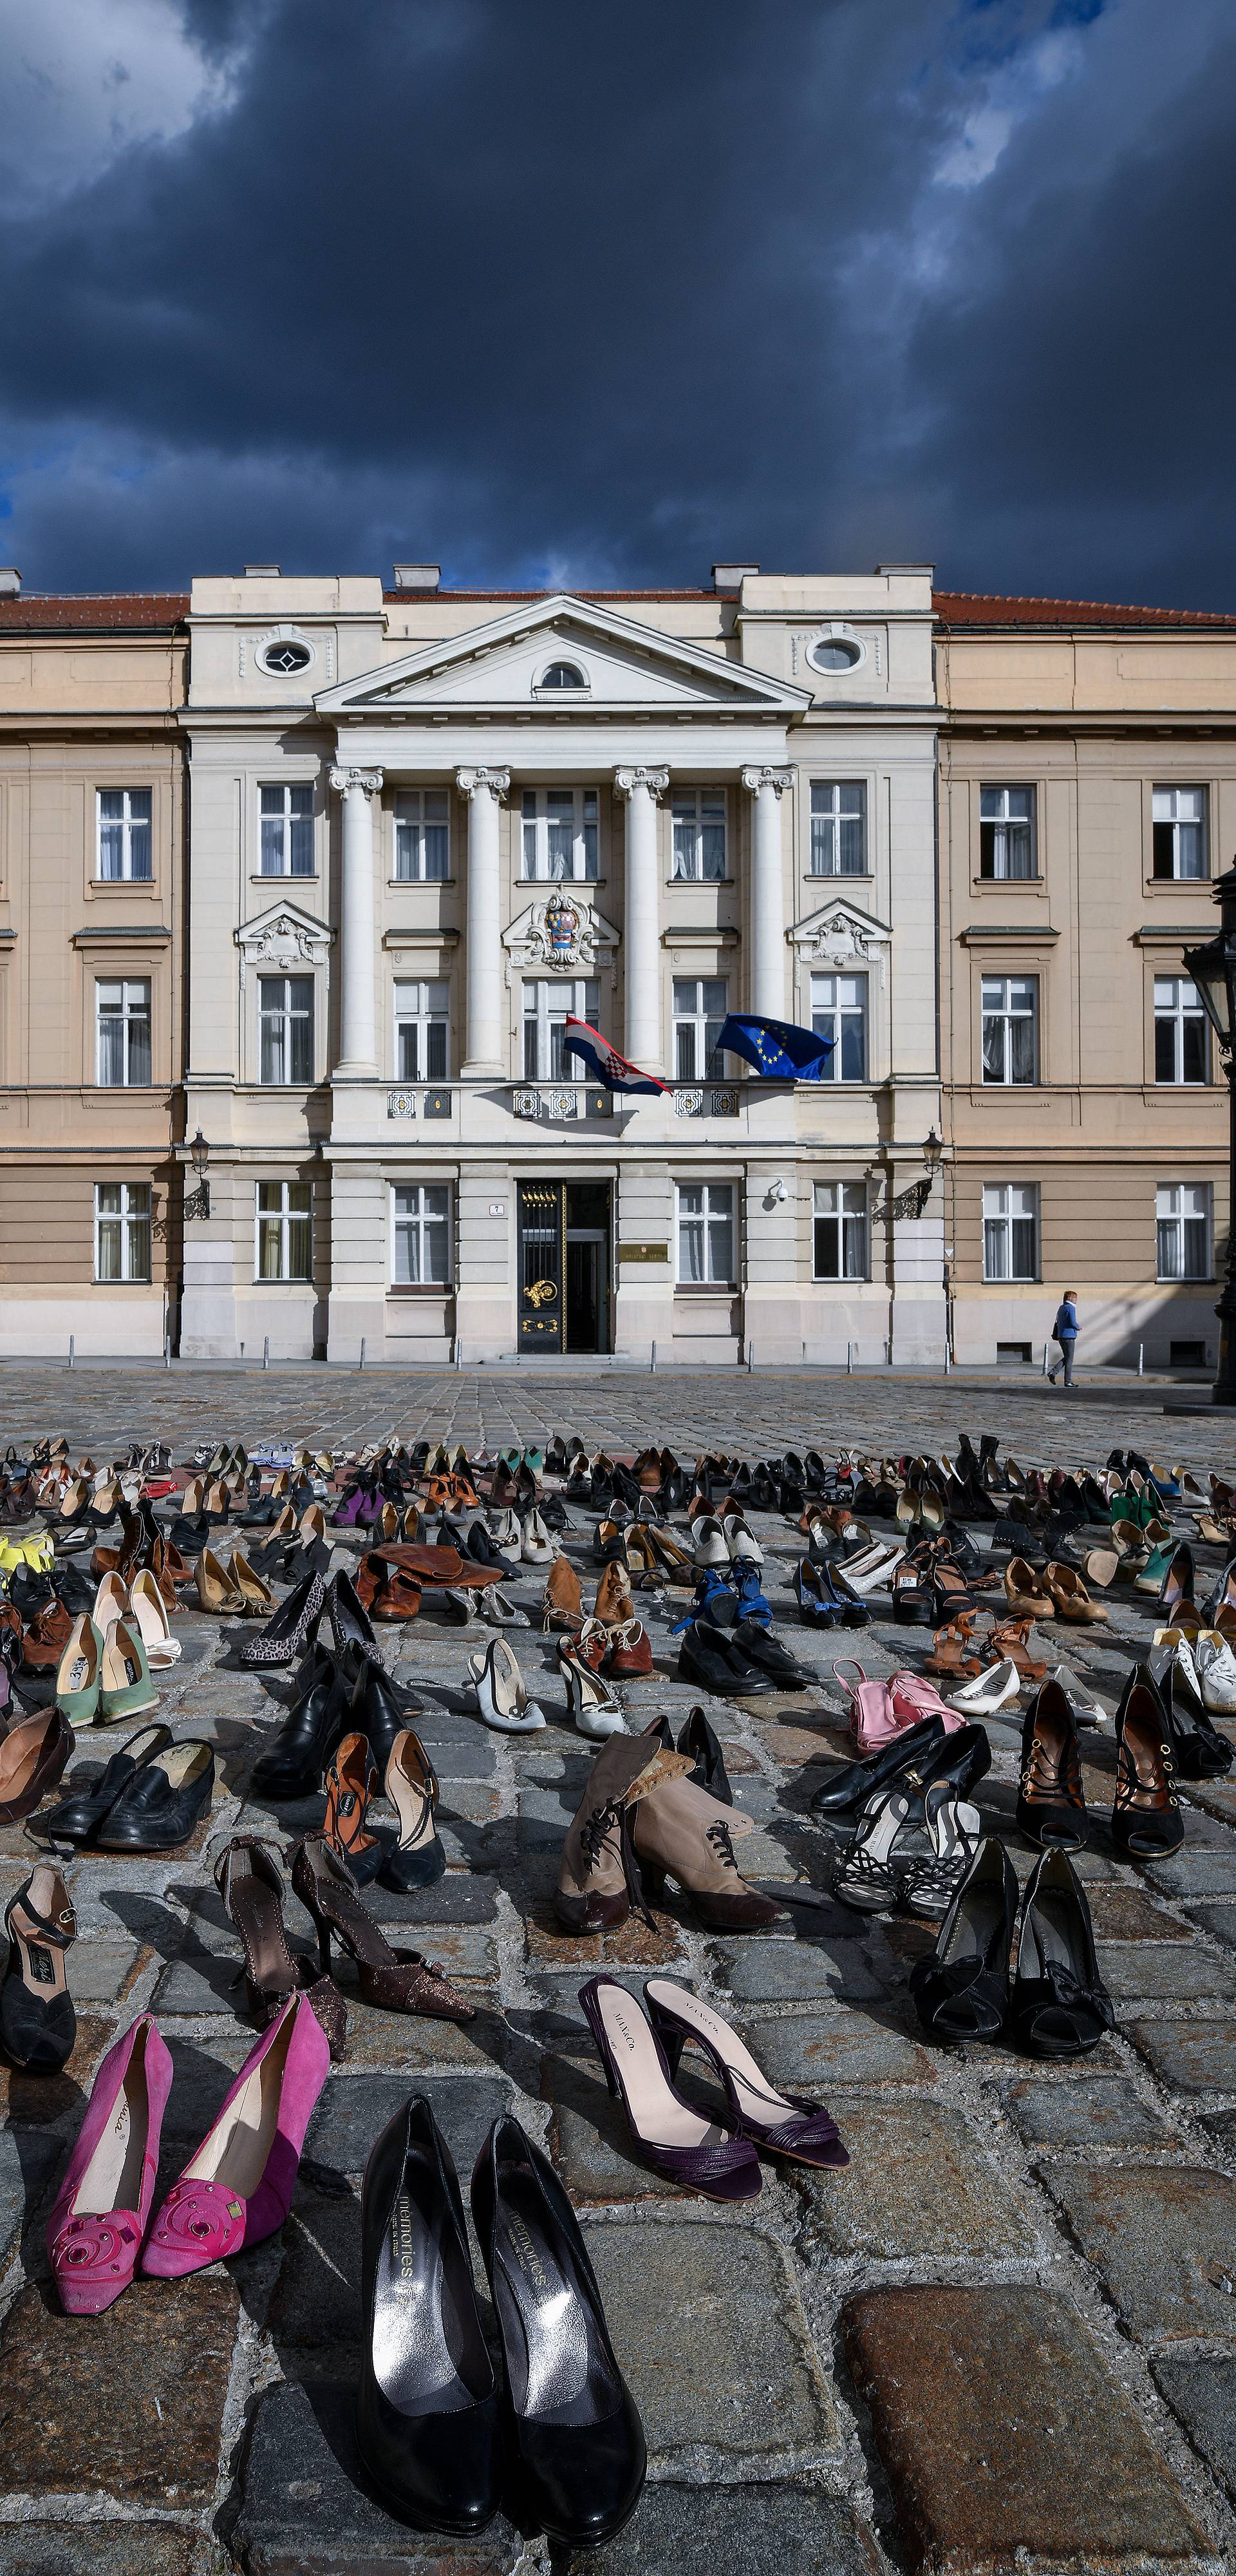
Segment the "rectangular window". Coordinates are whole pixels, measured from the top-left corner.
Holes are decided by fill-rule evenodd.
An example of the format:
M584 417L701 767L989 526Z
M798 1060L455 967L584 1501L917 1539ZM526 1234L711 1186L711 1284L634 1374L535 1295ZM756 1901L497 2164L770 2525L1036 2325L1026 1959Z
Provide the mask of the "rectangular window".
M313 820L314 789L311 783L299 785L265 785L260 788L260 874L264 877L311 877L314 873Z
M97 875L100 880L152 880L152 789L99 790L97 796Z
M983 1196L984 1252L984 1279L988 1281L1029 1281L1038 1278L1038 1185L984 1185Z
M811 782L810 871L813 875L863 874L867 872L866 835L866 789L863 782Z
M1034 1084L1038 1078L1038 977L983 977L981 985L982 1032L982 1080L988 1084Z
M727 1012L727 985L724 979L673 979L674 1058L676 1079L689 1082L722 1077L723 1065L716 1043Z
M1211 1193L1209 1184L1161 1184L1156 1191L1157 1277L1162 1282L1207 1280L1212 1276L1211 1249Z
M1158 788L1153 789L1153 872L1155 879L1202 880L1208 876L1205 788Z
M151 988L148 980L118 981L96 981L96 1083L103 1087L148 1086L151 1082Z
M832 1039L832 1051L822 1071L822 1078L848 1082L864 1082L867 1078L867 1029L868 979L866 975L813 974L811 980L812 1029L817 1035Z
M868 1267L867 1194L864 1183L817 1182L814 1187L814 1275L817 1280L866 1279Z
M720 881L726 877L726 800L724 788L676 789L672 803L673 859L672 873L675 880Z
M261 1084L280 1086L308 1084L313 1080L313 977L287 976L259 978Z
M732 1185L696 1184L677 1187L678 1282L732 1285L735 1278L734 1190Z
M277 1181L256 1184L256 1277L262 1281L309 1282L312 1277L312 1186L308 1183Z
M572 789L524 789L522 797L522 875L525 880L596 880L599 869L599 795L595 787Z
M448 1078L448 983L444 980L395 982L396 1077L401 1083L434 1082Z
M1181 976L1155 976L1154 985L1155 1083L1160 1084L1205 1084L1209 1078L1207 1020L1198 992L1191 979Z
M151 1275L151 1190L149 1184L97 1183L94 1192L95 1222L95 1279L99 1282L148 1282Z
M401 1185L393 1189L394 1285L447 1285L450 1278L450 1194L447 1186Z
M1027 787L983 787L980 791L980 874L988 879L1027 880L1037 875L1034 842L1034 789Z
M402 881L442 881L449 875L449 799L447 790L424 790L398 793L395 802L395 878Z
M525 1080L561 1081L581 1078L573 1061L564 1068L562 1042L567 1016L580 1017L595 1026L600 1006L599 980L528 978L523 983L523 1071Z

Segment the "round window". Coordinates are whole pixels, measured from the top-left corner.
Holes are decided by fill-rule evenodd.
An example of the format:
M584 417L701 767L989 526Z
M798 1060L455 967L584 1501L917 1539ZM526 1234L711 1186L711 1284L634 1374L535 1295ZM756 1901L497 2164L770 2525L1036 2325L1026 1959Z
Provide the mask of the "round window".
M544 689L559 689L582 690L588 686L583 672L578 666L566 661L558 661L548 665L538 685Z
M303 671L309 666L312 659L311 651L307 645L290 639L283 639L267 647L262 656L263 667L269 672L287 675Z
M863 658L862 648L851 639L829 636L817 640L808 650L807 658L816 670L827 673L845 672L853 669Z

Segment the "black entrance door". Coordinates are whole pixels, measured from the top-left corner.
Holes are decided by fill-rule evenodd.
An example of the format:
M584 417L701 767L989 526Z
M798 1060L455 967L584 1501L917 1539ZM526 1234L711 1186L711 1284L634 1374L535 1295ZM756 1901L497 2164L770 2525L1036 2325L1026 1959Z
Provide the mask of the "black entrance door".
M608 1184L567 1184L566 1191L565 1234L566 1286L566 1347L574 1353L593 1353L609 1351L610 1219L610 1192Z
M564 1347L564 1261L565 1191L562 1182L519 1183L519 1348L560 1353Z

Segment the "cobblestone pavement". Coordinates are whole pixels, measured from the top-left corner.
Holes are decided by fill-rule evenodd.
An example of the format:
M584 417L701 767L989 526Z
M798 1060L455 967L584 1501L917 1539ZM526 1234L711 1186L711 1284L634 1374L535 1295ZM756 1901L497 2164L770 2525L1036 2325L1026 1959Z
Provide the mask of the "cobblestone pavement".
M934 1937L921 1922L851 1913L828 1894L835 1841L809 1820L810 1790L846 1742L833 1659L856 1642L868 1672L922 1662L925 1634L880 1622L859 1640L803 1632L785 1585L797 1551L788 1527L757 1517L779 1627L817 1676L808 1694L707 1707L756 1835L743 1846L746 1873L789 1905L784 1928L746 1939L703 1936L685 1900L601 1943L565 1940L548 1907L561 1840L589 1765L538 1628L511 1636L550 1727L528 1740L488 1733L462 1689L466 1634L423 1616L390 1636L389 1660L424 1700L422 1733L442 1780L447 1877L421 1898L372 1900L475 1998L467 2029L369 2011L351 1993L351 2049L317 2106L289 2224L266 2247L184 2283L142 2282L99 2321L63 2319L47 2282L41 2225L100 2053L140 2007L156 2011L177 2069L164 2136L164 2183L199 2140L252 2039L209 1856L234 1830L300 1832L321 1806L268 1812L247 1795L250 1763L281 1713L277 1689L239 1671L228 1629L189 1615L162 1711L179 1734L208 1734L220 1760L214 1813L187 1850L147 1862L84 1857L70 1872L81 1934L69 1962L80 2037L62 2079L3 2078L0 2576L484 2576L549 2569L548 2551L502 2524L465 2546L393 2525L358 2483L349 2419L358 2337L359 2180L372 2139L410 2088L424 2088L464 2175L492 2118L507 2105L549 2146L585 2224L618 2351L645 2417L652 2468L636 2522L593 2561L600 2576L872 2575L872 2570L1223 2570L1236 2553L1236 1787L1189 1791L1185 1849L1153 1871L1119 1862L1109 1840L1112 1736L1083 1737L1093 1836L1081 1859L1118 2030L1075 2070L1032 2063L1001 2046L945 2054L923 2043L906 1993L909 1968ZM415 1391L304 1372L268 1380L4 1376L4 1437L62 1425L98 1455L151 1429L344 1438L389 1427L478 1436L574 1427L627 1450L651 1426L677 1448L953 1444L957 1427L1000 1429L1028 1464L1134 1441L1203 1466L1231 1458L1222 1425L1035 1395L811 1382L424 1380ZM576 1989L602 1963L634 1985L660 1963L701 1985L740 2026L771 2077L826 2097L853 2155L843 2175L770 2164L759 2201L738 2213L679 2194L637 2164L581 2022ZM1120 1597L1109 1627L1051 1639L1110 1706L1152 1614ZM658 1677L627 1688L632 1721L684 1713L699 1694L676 1679L672 1596L643 1595ZM993 1767L977 1801L1024 1876L1033 1857L1012 1826L1019 1731L992 1720ZM29 1843L0 1833L3 1900L32 1865ZM589 1567L592 1518L576 1512L567 1550ZM510 1586L535 1617L540 1576ZM98 1763L101 1739L85 1734L74 1767Z

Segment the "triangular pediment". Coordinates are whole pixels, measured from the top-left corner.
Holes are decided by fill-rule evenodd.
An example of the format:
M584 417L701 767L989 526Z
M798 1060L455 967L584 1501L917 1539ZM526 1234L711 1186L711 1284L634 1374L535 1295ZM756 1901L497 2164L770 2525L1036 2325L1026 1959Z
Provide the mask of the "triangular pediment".
M811 703L811 693L568 593L515 608L465 633L419 648L363 675L318 693L314 703L322 713L342 718L381 717L397 711L528 712L531 707L557 716L598 711L717 715L790 714ZM545 674L554 663L576 667L584 684L578 688L545 685Z
M334 932L294 902L284 899L238 927L233 934L245 960L286 972L297 972L327 957Z
M836 896L789 930L788 938L803 959L841 966L851 963L869 963L891 942L892 928L851 901Z

